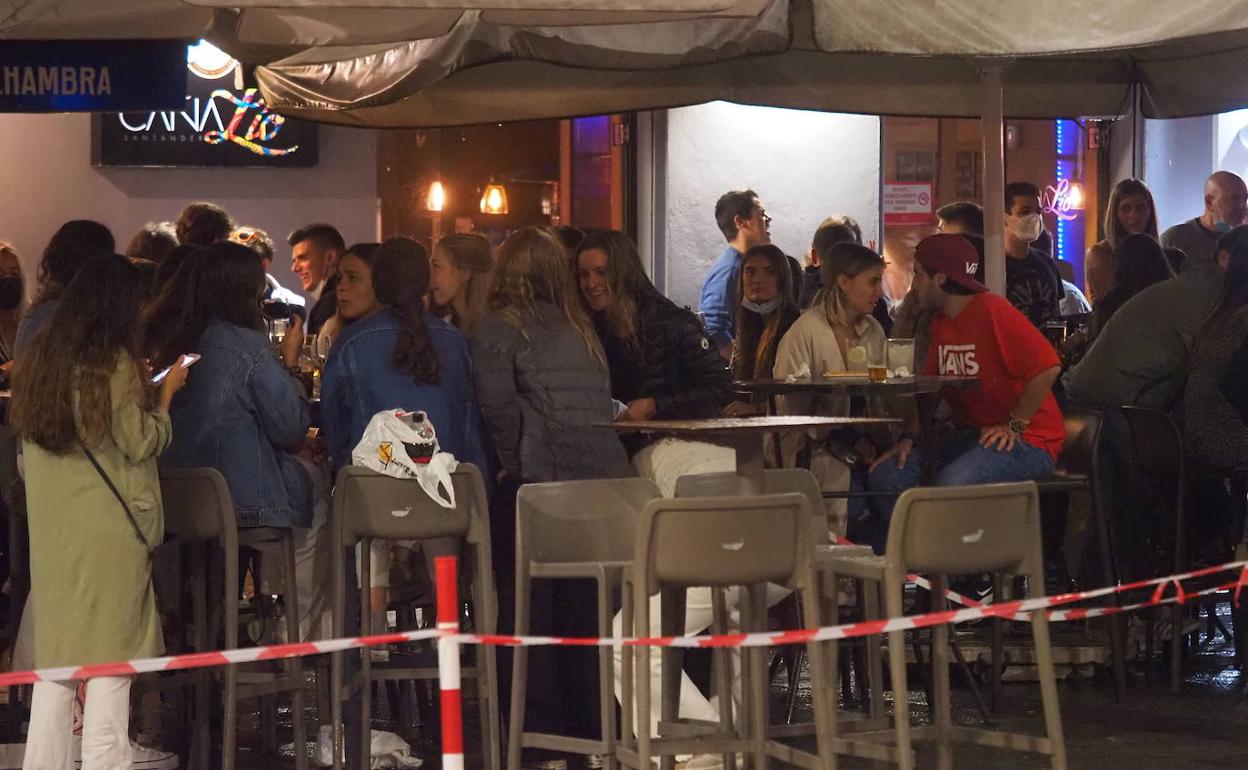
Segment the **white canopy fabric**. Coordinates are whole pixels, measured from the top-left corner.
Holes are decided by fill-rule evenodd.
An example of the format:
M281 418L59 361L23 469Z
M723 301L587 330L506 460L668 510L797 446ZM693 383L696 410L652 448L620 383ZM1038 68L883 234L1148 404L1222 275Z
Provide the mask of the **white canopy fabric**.
M6 0L0 3L0 39L64 40L68 39L209 38L223 48L290 52L313 46L394 43L446 35L465 14L471 12L490 23L505 26L577 26L757 15L767 0L470 0L214 0Z
M293 114L349 124L387 126L430 126L555 117L682 105L720 99L753 104L879 114L969 116L981 113L980 69L986 64L1005 64L1005 114L1014 117L1111 116L1124 113L1133 83L1141 86L1142 111L1153 118L1218 112L1248 104L1248 86L1227 75L1248 66L1248 1L1191 0L1173 7L1136 0L1051 0L1047 3L983 0L770 0L760 14L747 18L705 18L601 25L502 25L485 12L464 12L446 34L393 44L317 47L259 68L258 78L271 104Z

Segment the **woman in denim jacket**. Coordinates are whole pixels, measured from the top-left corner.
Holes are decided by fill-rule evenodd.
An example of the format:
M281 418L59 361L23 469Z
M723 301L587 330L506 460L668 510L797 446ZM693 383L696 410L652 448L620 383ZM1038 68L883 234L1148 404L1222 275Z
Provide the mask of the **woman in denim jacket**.
M267 285L261 262L251 249L225 241L200 250L184 263L150 309L146 325L152 364L158 369L170 364L176 354L189 349L203 356L190 373L187 386L174 401L170 412L176 436L160 462L167 467L213 467L221 472L229 487L239 526L310 527L313 513L313 484L311 474L295 453L303 447L311 416L302 386L272 351L261 312L260 299ZM294 321L282 345L282 358L293 364L303 338L301 323Z
M351 247L340 260L337 294L339 313L346 325L333 344L322 374L322 429L334 471L351 463L351 454L375 413L388 410L425 411L436 429L440 447L461 461L476 464L488 478L489 469L480 414L475 398L467 339L456 328L426 312L423 303L430 284L430 260L424 246L408 238L393 238L373 250L365 245Z

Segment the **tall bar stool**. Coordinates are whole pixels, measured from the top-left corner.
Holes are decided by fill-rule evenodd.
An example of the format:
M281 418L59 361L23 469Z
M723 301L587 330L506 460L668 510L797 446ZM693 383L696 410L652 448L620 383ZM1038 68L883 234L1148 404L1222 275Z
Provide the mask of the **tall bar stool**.
M823 512L825 507L819 482L810 471L803 468L778 468L764 470L764 493L769 494L799 493L806 496L812 513L812 541L815 545L817 571L820 560L834 555L872 555L872 549L868 546L829 543L829 536L834 524ZM676 487L676 497L725 496L743 494L741 479L733 471L681 476ZM797 736L811 733L813 725L791 724L797 693L796 680L805 659L805 649L797 646L793 652L789 675L790 687L785 708L785 727L772 727L772 736ZM882 717L882 663L878 644L865 647L869 676L868 710L873 718ZM870 614L878 614L878 594L874 589L859 585ZM827 601L837 601L838 587L825 582L821 589ZM799 627L809 627L799 601L797 614Z
M240 544L281 553L285 584L285 614L289 641L299 639L294 543L289 530L266 527L238 528L228 487L221 473L211 468L161 469L160 476L162 498L164 502L166 540L186 544L191 550L192 621L195 651L205 652L214 649L218 618L224 623L224 649L238 648L238 551ZM292 693L294 754L296 770L307 768L304 702L305 682L301 657L283 660L281 673L242 671L240 664L193 672L195 688L195 718L191 748L192 765L199 770L209 769L209 689L214 673L223 679L222 769L233 770L236 764L237 708L238 700L268 697L287 692ZM272 710L261 717L267 722L264 728L266 749L276 751ZM208 570L218 547L221 554L221 582L209 581ZM209 583L223 587L219 603L209 601Z
M595 580L598 594L597 609L598 632L601 637L611 637L615 594L622 589L623 576L633 557L637 516L648 502L661 496L657 487L650 479L629 478L527 484L520 487L517 498L515 634L530 634L531 592L533 579L560 580ZM522 748L605 755L608 769L617 767L613 650L600 647L600 683L601 739L593 740L524 731L529 648L516 647L511 694L507 770L520 770Z
M1044 577L1038 492L1033 482L965 487L913 488L902 493L894 509L884 556L830 558L824 567L832 572L883 583L887 618L902 617L902 595L907 573L918 572L933 575L933 612L947 609L945 591L949 575L1007 574L1026 576L1032 597L1044 595ZM1042 737L952 726L949 683L948 624L933 627L932 655L935 708L935 726L917 729L910 727L903 630L888 632L889 661L894 703L893 745L886 745L866 734L834 741L836 752L870 759L894 762L903 770L914 768L913 739L936 738L939 770L952 769L952 743L956 741L1047 754L1054 770L1065 770L1066 761L1047 617L1038 611L1031 620L1047 733ZM831 733L836 734L835 713L825 705L824 712L832 715ZM816 689L816 701L829 695ZM836 646L828 648L835 660Z
M359 604L362 619L370 617L370 545L374 539L423 541L441 538L461 538L467 543L476 632L492 635L496 627L496 598L492 572L488 505L481 473L473 464L461 463L452 475L456 506L448 509L431 499L415 479L398 479L355 466L346 466L338 473L330 522L333 538L334 605L333 620L335 637L346 635L346 553L359 543L362 559L359 581ZM425 680L438 678L437 667L373 669L368 650L349 651L360 656L361 668L346 683L344 652L332 653L330 698L334 741L334 768L342 768L342 703L358 689L361 695L361 768L370 766L371 685L372 681ZM462 677L475 680L480 711L485 767L500 768L500 729L497 699L497 667L493 645L477 645L475 665L462 668Z
M766 584L781 584L800 591L808 616L817 618L820 599L819 583L812 577L813 546L810 508L806 495L794 493L778 495L657 499L648 504L641 514L633 568L626 578L631 585L631 596L626 592L625 619L632 619L637 637L652 637L648 607L650 597L659 592L662 597L662 636L682 635L683 603L678 600L688 588L709 586L713 589L715 616L712 633L722 633L727 618L724 590L734 587L743 592L740 605L743 632L766 630ZM734 725L729 662L719 661L719 689L724 697L719 725L683 725L677 718L677 694L666 669L680 660L678 655L664 655L661 736L653 739L648 728L651 714L650 646L626 650L627 671L636 675L632 688L625 678L625 709L634 709L639 729L633 742L626 729L618 754L624 766L649 769L653 755L662 755L661 768L672 768L675 754L723 753L726 767L740 754L749 766L762 769L767 763L767 696L765 647L749 647L742 669L743 718ZM816 723L821 753L829 750L831 715L825 713L828 698L817 698ZM817 690L826 690L827 673L812 643L808 648ZM663 653L679 651L664 647Z

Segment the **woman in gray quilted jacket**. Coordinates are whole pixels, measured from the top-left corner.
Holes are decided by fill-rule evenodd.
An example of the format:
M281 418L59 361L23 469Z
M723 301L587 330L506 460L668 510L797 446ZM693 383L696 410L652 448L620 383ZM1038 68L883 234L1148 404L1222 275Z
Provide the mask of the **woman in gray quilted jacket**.
M470 335L479 407L502 469L491 503L491 532L499 607L499 633L510 634L514 627L515 494L522 483L632 476L626 453L614 430L602 426L614 418L608 369L596 334L580 303L563 247L550 230L530 226L513 234L500 246L489 310ZM590 738L600 729L596 650L534 648L528 663L527 730ZM596 635L596 593L592 583L537 581L529 605L533 632L568 636ZM505 709L510 701L511 651L499 649L499 701ZM526 751L526 762L553 758Z

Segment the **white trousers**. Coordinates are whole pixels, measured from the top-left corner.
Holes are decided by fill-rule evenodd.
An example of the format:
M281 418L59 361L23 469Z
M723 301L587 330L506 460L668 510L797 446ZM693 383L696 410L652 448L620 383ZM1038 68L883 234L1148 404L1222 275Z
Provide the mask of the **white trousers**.
M719 711L682 670L678 717L718 722ZM708 588L695 588L687 590L685 622L685 635L695 635L707 629L713 620L712 591ZM651 656L651 708L650 721L651 735L657 737L661 711L662 678L661 673L661 657L655 650ZM742 598L739 589L732 589L726 592L726 605L728 612L728 632L733 633L740 628L739 604ZM661 599L657 594L649 601L650 635L658 635L661 627ZM741 702L740 683L740 650L731 650L734 689L733 700L739 706ZM772 607L790 594L790 589L768 583L766 595L767 606ZM616 647L614 670L616 699L622 703L622 651ZM622 612L614 617L613 632L618 637L622 635Z
M132 679L128 677L100 677L87 681L81 755L83 770L131 770L131 748L128 734L129 720L129 696ZM34 686L30 721L23 770L73 770L75 755L72 731L72 715L77 682L37 682Z

